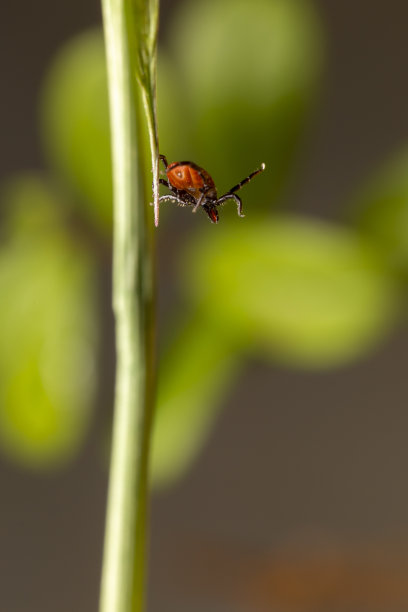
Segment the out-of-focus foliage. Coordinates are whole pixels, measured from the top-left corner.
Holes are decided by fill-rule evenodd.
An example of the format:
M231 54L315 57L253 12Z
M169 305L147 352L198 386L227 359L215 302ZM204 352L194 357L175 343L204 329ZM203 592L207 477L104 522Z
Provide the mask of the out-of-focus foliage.
M393 324L398 306L398 286L378 253L353 231L324 223L293 217L286 216L261 222L246 220L245 224L220 226L216 234L204 231L199 239L196 235L182 255L184 289L195 315L194 320L180 325L179 337L164 360L159 383L158 411L153 450L153 476L159 482L171 480L183 472L199 451L222 402L222 398L241 370L248 352L261 354L269 359L298 367L323 369L347 362L371 348Z
M383 258L389 261L390 265L407 274L408 270L408 149L406 149L388 163L384 169L373 178L355 200L352 213L357 222L359 229L373 240L377 248L382 250Z
M173 17L168 36L167 53L159 64L159 117L161 148L171 159L192 159L210 171L216 180L222 176L233 184L262 162L266 163L268 170L267 198L265 185L255 181L251 189L251 201L254 205L253 215L270 206L283 185L301 134L310 104L314 95L323 57L321 27L312 3L306 0L200 0L183 4Z
M211 321L202 316L202 311L196 310L180 330L163 359L163 366L160 372L158 399L159 415L156 422L153 440L153 475L155 483L163 483L174 478L186 467L201 448L213 423L214 417L220 408L220 403L236 376L242 358L233 343L224 341L217 325L212 326Z
M110 238L112 223L112 180L110 162L110 146L107 91L107 81L104 54L103 38L99 31L91 31L77 37L67 44L56 57L44 82L40 105L43 137L47 153L52 164L76 197L81 209L81 213Z
M94 287L94 262L89 253L72 239L65 228L55 195L39 177L23 176L7 184L2 193L5 206L0 253L0 333L1 340L0 361L0 439L6 450L16 459L31 466L52 465L65 460L74 454L83 438L89 420L95 372L96 317Z
M245 219L239 219L232 203L221 209L219 226L211 225L201 213L194 217L196 229L185 245L178 245L184 297L182 318L170 313L173 340L164 353L159 372L158 407L153 444L153 481L166 484L185 471L203 444L225 396L244 366L249 353L296 367L321 369L349 362L374 346L395 321L402 277L397 273L408 264L407 222L408 166L406 151L356 198L356 229L288 215L271 216L288 178L316 91L322 64L322 33L312 3L307 0L198 0L181 4L170 20L160 64L158 88L161 151L171 160L190 159L207 168L222 192L264 161L268 169L244 189ZM75 244L62 224L53 192L38 180L25 180L8 191L7 200L15 203L6 215L7 238L0 252L0 289L6 298L0 306L4 331L0 357L0 419L2 440L13 455L38 463L57 460L72 452L83 435L89 414L96 309L93 299L93 263L89 252ZM78 214L105 238L111 230L112 214L107 92L102 35L92 32L73 39L56 58L47 77L41 99L42 128L48 154L65 188L65 204L75 207ZM169 214L191 214L188 209L176 210L167 202L158 232L166 231L164 223Z
M380 337L393 319L396 305L395 285L380 257L351 231L325 223L286 216L269 221L255 222L249 220L238 227L227 226L215 236L205 234L200 241L194 240L183 260L186 264L184 278L186 291L202 315L201 325L211 326L217 323L220 335L235 338L244 351L248 348L264 351L275 359L305 367L325 368L350 359L359 354Z

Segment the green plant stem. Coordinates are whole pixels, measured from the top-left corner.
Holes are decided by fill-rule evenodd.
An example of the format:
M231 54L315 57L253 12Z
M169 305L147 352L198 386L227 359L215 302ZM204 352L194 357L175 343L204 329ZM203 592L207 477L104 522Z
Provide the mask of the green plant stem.
M145 20L140 27L136 21L142 19L146 3L141 0L102 0L109 88L114 194L114 237L113 302L116 325L117 363L113 435L100 601L100 612L141 612L144 607L146 524L148 489L148 465L152 412L153 384L152 361L152 312L153 290L152 271L153 265L151 230L147 215L146 199L151 194L146 188L148 181L146 168L150 166L144 134L155 121L143 112L143 102L140 65L134 55L134 49L146 49L143 26L150 24L150 36L157 24ZM149 61L146 69L151 83L156 76L149 72L155 61ZM155 51L155 44L148 46L147 61Z

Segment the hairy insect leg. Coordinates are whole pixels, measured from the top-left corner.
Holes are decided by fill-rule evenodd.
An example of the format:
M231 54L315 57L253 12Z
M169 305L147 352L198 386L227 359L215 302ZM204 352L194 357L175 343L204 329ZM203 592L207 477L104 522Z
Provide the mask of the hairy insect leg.
M237 206L237 212L239 217L245 217L245 216L242 212L242 201L240 197L233 193L229 192L228 193L220 197L216 202L217 206L224 203L228 200L232 199L236 202Z
M177 203L180 206L184 206L182 207L188 206L188 203L187 203L180 198L174 195L167 194L159 197L159 202L169 201L173 201Z

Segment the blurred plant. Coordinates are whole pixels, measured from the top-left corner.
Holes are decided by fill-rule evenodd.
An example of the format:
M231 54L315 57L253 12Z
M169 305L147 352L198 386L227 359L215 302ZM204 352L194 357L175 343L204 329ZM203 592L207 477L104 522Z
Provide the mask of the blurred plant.
M94 254L68 229L66 215L59 205L58 196L42 177L26 174L9 182L2 192L5 207L0 254L0 335L1 339L0 364L0 438L5 450L15 459L37 467L58 464L73 456L83 439L89 421L95 380L95 359L97 336L97 319Z
M322 66L323 38L318 17L309 0L198 0L180 5L169 23L159 65L159 120L162 152L172 160L190 158L209 170L222 191L262 160L268 167L263 176L249 185L244 198L245 220L239 220L233 207L223 209L221 223L216 227L195 216L195 229L184 245L178 246L183 294L183 318L173 315L172 338L161 359L153 454L153 482L167 484L186 470L202 446L226 394L244 367L249 353L296 368L331 368L362 356L384 337L395 321L407 266L408 164L405 151L353 199L353 217L349 225L335 225L282 212L283 190L288 187L316 93ZM46 80L41 98L42 131L50 161L60 181L55 197L69 207L107 242L111 229L111 180L104 52L101 34L91 31L70 42L57 57ZM163 205L160 232L166 231L166 218L188 214L187 210ZM13 248L5 242L1 253L0 272L22 243L16 241ZM6 285L1 287L12 313L22 299ZM20 399L18 428L27 432L30 415ZM19 320L21 334L31 338L35 321L27 317ZM68 442L54 442L53 457L68 457ZM7 350L0 359L1 377L8 380ZM44 309L53 310L50 291L43 289ZM5 448L11 448L9 428L1 426ZM98 253L88 250L90 276L95 275L93 261ZM21 459L30 459L21 433ZM78 301L87 305L86 292L96 283L92 280ZM19 236L17 224L25 223L20 215L12 231ZM9 411L1 395L1 415ZM79 280L72 295L82 290ZM46 180L38 178L47 194ZM279 215L270 214L279 205ZM38 344L33 347L39 361ZM75 437L65 432L68 441ZM46 244L38 240L38 249Z
M167 33L168 44L159 64L160 147L173 159L186 159L186 153L214 176L236 178L247 175L248 169L262 161L266 163L268 177L251 185L251 215L260 215L270 208L286 182L311 103L315 95L322 62L322 35L319 21L311 2L302 0L257 0L253 4L242 0L204 0L183 5Z
M110 242L112 234L112 179L106 68L104 58L103 42L100 31L95 30L78 37L68 42L57 55L48 72L40 96L40 117L44 147L50 165L70 196L69 204L76 207L79 214Z

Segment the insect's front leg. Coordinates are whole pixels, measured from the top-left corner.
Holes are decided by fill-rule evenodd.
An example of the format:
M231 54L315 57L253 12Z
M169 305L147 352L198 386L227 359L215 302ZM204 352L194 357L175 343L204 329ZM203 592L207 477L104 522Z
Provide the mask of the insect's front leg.
M232 193L228 192L228 193L221 197L216 201L216 206L220 205L224 203L228 200L233 200L236 202L237 206L237 210L238 216L243 217L245 216L242 211L242 202L241 198L234 193Z

